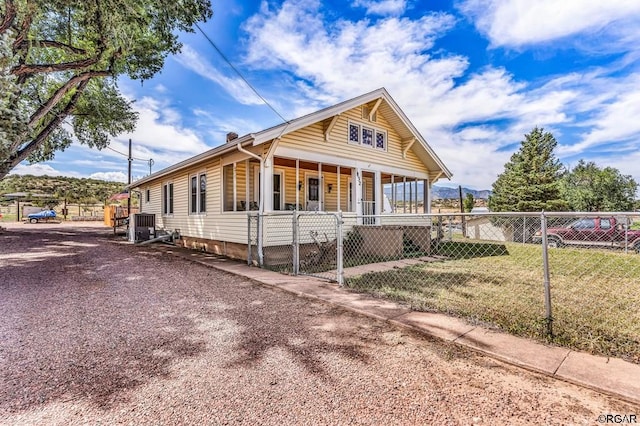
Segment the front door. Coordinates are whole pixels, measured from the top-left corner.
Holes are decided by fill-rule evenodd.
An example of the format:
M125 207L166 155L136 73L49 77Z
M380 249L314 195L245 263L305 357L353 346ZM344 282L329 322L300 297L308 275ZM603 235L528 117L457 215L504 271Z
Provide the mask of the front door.
M307 180L307 191L306 210L311 211L316 211L320 210L319 189L319 179L316 177L308 177Z

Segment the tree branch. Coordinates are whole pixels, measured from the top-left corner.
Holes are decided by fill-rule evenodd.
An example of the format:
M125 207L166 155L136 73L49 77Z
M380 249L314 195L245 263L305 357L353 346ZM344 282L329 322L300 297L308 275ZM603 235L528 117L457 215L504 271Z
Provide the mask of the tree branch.
M11 70L11 74L18 76L26 76L41 73L47 73L80 69L85 68L96 64L100 60L101 54L97 55L98 56L77 61L67 62L56 64L21 64L15 67Z
M68 103L63 110L52 119L37 136L32 139L26 146L14 154L10 155L5 164L0 164L0 179L7 175L10 170L23 161L40 146L43 142L62 122L67 116L73 112L80 97L83 93L90 80L89 78L80 82L75 92Z
M62 86L48 99L46 103L40 106L36 112L32 115L28 124L31 128L35 126L37 122L54 108L67 93L75 86L94 77L106 77L113 74L109 71L87 71L73 77Z
M14 0L5 0L5 10L6 10L5 14L2 18L2 20L0 23L0 34L1 34L8 30L12 26L15 19L17 15L17 10L13 1Z
M18 48L24 39L26 40L32 21L34 13L31 9L28 14L27 14L22 22L19 27L13 45L14 52L17 52Z
M71 53L78 54L86 54L86 50L70 45L52 40L35 40L31 41L23 40L18 47L19 49L26 48L33 46L45 47L61 49Z

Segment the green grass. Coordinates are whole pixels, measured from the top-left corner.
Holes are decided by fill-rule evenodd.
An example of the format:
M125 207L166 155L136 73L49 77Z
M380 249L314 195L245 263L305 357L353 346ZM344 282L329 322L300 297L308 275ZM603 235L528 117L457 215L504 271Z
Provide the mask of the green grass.
M0 222L15 222L16 220L16 215L14 214L3 213L1 219L0 217Z
M508 332L598 354L624 358L640 364L640 255L609 251L567 248L549 250L549 256L554 338L545 335L545 312L541 246L512 243L478 243L453 241L441 243L434 254L448 257L443 260L379 273L371 273L349 279L346 284L353 289L409 303L414 309L443 312L496 326Z

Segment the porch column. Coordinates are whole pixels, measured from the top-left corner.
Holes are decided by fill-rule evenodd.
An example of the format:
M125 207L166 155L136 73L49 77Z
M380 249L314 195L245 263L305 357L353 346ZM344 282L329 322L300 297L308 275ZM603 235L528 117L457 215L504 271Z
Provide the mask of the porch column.
M273 158L274 157L270 156L264 159L264 175L261 180L262 181L261 196L264 197L264 211L269 212L273 211Z
M358 168L352 168L352 187L353 205L352 207L357 216L362 216L363 212L362 199L362 169Z
M383 197L381 173L380 171L376 171L374 177L374 197L375 215L381 215L383 210Z
M406 213L406 176L404 176L403 179L403 213Z
M250 163L249 159L245 159L245 201L246 211L250 210L250 204L251 206L250 197Z
M339 165L337 167L337 211L341 211L341 169Z
M318 177L319 185L318 192L318 211L324 211L324 182L322 174L322 164L320 161L318 164Z
M410 214L413 213L413 186L412 182L409 182L409 212Z
M430 183L428 179L423 180L424 196L423 195L424 202L424 213L427 214L431 213L431 187Z
M234 162L233 165L233 211L237 211L237 163Z
M391 207L392 213L396 213L396 190L395 177L393 173L391 176L391 188L392 192L391 201Z
M296 206L294 210L298 210L299 209L300 201L300 189L299 184L300 180L299 165L299 159L296 159L296 175L295 179L296 197L296 201L295 199Z

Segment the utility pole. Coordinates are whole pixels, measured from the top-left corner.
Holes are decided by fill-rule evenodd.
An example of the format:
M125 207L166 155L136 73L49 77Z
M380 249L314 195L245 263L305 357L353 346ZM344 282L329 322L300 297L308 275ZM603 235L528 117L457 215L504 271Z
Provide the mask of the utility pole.
M133 140L129 139L128 160L128 185L130 185L132 180L132 160L133 162L132 153L132 141ZM130 222L131 218L131 190L129 187L128 194L127 211L127 215L129 219Z
M459 196L460 210L461 214L464 214L463 197L463 193L461 185L459 185ZM464 215L461 215L461 225L464 238L465 236L466 238L466 219Z
M154 160L150 158L148 161L149 167L149 175L153 174L152 173L152 167L154 164Z

